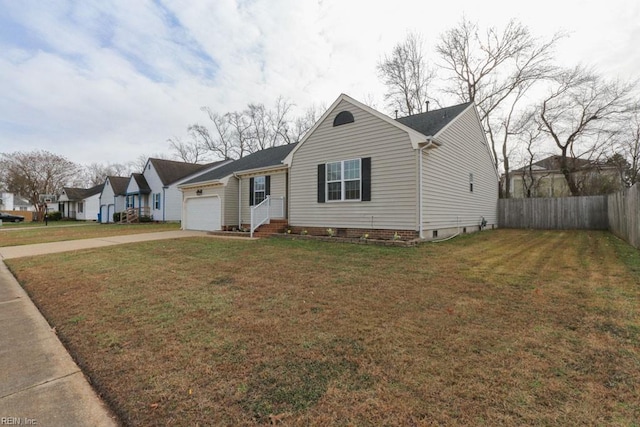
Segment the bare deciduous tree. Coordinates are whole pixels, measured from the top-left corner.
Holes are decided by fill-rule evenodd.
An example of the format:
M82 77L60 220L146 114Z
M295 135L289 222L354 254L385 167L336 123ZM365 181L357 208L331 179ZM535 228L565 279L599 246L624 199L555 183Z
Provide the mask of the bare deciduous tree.
M551 64L554 47L564 35L559 32L546 41L539 40L532 35L527 27L514 20L510 21L502 31L492 26L482 33L477 25L464 18L458 26L447 31L441 38L436 50L444 62L443 68L450 74L448 81L452 84L444 90L462 102L474 102L478 108L481 120L486 131L490 142L496 167L500 166L500 153L505 174L509 176L509 139L518 132L511 127L517 122L513 120L518 111L522 100L534 84L550 77L555 69ZM503 190L503 196L508 197L510 190L508 186Z
M78 165L61 156L45 151L41 151L5 153L0 154L0 173L8 191L28 198L33 205L37 207L38 218L43 218L44 205L40 204L39 195L44 194L57 194L66 186L73 182L76 177L80 175L81 169Z
M404 41L396 45L389 56L385 56L377 65L378 74L387 88L385 99L392 110L396 110L402 115L411 115L426 111L426 102L432 99L429 94L429 88L436 75L434 69L428 65L423 52L423 42L419 35L410 32Z
M631 186L640 181L640 103L635 102L631 109L629 120L624 122L623 127L617 139L615 150L619 152L626 162L624 176L627 185Z
M581 195L580 187L576 179L576 162L571 161L572 158L586 158L591 159L598 156L606 146L610 145L619 131L623 119L628 116L630 108L630 95L634 85L617 81L609 81L593 71L579 66L572 69L564 70L556 75L548 94L539 106L538 117L542 131L553 140L560 152L560 168L572 195Z
M109 163L105 164L99 163L92 163L84 167L84 170L86 178L82 186L90 187L104 183L107 176L129 176L133 170L133 165L130 161L129 163Z
M198 141L196 137L197 133L194 133L191 127L189 128L191 139L187 141L184 141L180 138L176 136L167 140L169 142L170 148L176 158L187 163L197 163L206 161L207 153L206 147Z

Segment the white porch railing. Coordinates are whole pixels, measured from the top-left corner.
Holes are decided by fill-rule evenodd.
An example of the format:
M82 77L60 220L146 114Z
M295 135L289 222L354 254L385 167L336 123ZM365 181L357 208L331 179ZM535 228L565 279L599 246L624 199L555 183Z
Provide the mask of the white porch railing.
M271 201L270 196L266 196L266 197L262 202L257 205L251 207L251 216L250 237L252 237L255 230L262 224L269 223L270 219L270 211Z
M285 198L281 197L271 198L271 196L266 196L265 200L257 205L251 207L251 215L250 236L252 237L255 230L262 225L270 223L271 218L285 218Z

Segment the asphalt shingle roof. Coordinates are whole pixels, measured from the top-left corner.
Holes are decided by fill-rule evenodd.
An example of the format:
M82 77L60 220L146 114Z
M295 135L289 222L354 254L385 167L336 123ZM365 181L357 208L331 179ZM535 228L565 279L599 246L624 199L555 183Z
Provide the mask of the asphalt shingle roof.
M108 178L111 186L113 190L114 195L125 195L126 191L130 178L128 177L113 176L109 176Z
M465 103L413 115L395 119L400 123L413 129L427 136L434 136L450 122L467 108L472 103L469 102Z
M235 172L262 168L272 166L280 165L284 159L296 145L295 143L265 149L251 154L207 172L197 177L185 182L184 184L193 184L201 182L212 181L221 179Z
M131 177L132 176L136 182L139 189L140 193L150 193L151 190L143 174L139 173L132 173Z
M169 185L179 180L206 168L213 166L219 162L208 164L197 164L154 158L150 158L149 160L153 165L164 186Z
M101 193L104 184L100 184L95 186L88 189L67 187L62 187L69 200L72 201L82 200L91 196Z

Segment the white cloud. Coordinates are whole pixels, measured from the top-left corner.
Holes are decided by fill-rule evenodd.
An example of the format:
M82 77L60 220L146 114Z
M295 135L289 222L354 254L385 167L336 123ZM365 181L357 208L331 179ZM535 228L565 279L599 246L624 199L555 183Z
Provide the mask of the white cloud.
M10 29L0 35L0 152L44 148L79 162L122 162L146 154L168 151L167 138L184 135L188 124L206 119L199 107L206 105L222 113L244 108L250 101L271 104L281 95L304 107L313 104L330 104L342 91L358 98L372 98L381 108L384 89L376 77L376 62L410 31L422 32L429 47L436 43L439 34L459 22L463 14L484 26L504 24L511 16L519 19L535 33L546 37L560 29L572 33L558 48L558 60L570 66L580 61L595 65L610 76L635 77L640 66L640 55L635 48L640 40L640 6L633 1L612 0L605 4L591 0L529 2L505 7L503 2L463 0L446 5L414 0L387 2L322 0L317 2L293 0L217 0L161 1L6 2L0 16L0 25Z

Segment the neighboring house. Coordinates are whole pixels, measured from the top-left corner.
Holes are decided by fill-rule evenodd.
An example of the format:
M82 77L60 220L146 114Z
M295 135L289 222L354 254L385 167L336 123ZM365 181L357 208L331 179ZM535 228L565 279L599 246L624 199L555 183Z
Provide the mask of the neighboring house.
M403 238L440 238L497 225L498 176L474 104L468 103L395 120L345 95L341 95L297 145L282 146L258 152L180 185L184 195L184 228L206 230L232 229L241 226L245 229L251 222L251 211L260 208L257 203L268 195L271 206L287 219L292 232L326 235L329 227L339 236L360 237L366 233L371 237L392 238L396 233ZM279 200L286 200L286 206L279 210Z
M198 230L232 230L241 227L247 229L251 226L251 208L259 205L268 198L271 219L286 219L287 175L287 167L282 162L296 144L291 144L266 149L249 155L186 181L179 186L183 193L183 229Z
M59 209L62 213L62 217L79 220L94 221L98 219L99 207L99 198L104 184L100 184L88 189L78 188L64 187L58 200Z
M539 197L569 197L571 193L565 177L561 170L561 156L554 155L533 163L530 168L524 167L511 171L509 175L510 183L510 198ZM604 163L571 157L567 159L569 168L572 172L577 185L583 195L605 194L620 190L622 185L619 171L616 166ZM504 183L505 175L500 178Z
M19 196L15 195L13 197L13 202L14 210L19 211L31 211L31 212L35 211L35 208L33 204L28 200Z
M117 212L121 212L125 210L125 203L127 187L129 182L129 177L110 176L106 177L102 191L99 197L100 211L100 223L108 223L113 222L113 214Z
M140 216L147 216L156 221L180 221L182 217L182 194L178 188L179 184L195 176L218 167L227 162L223 161L207 164L195 164L169 160L149 158L141 174L135 173L131 175L126 190L125 207L136 209Z
M7 211L13 211L14 209L14 194L6 191L0 191L0 210Z

